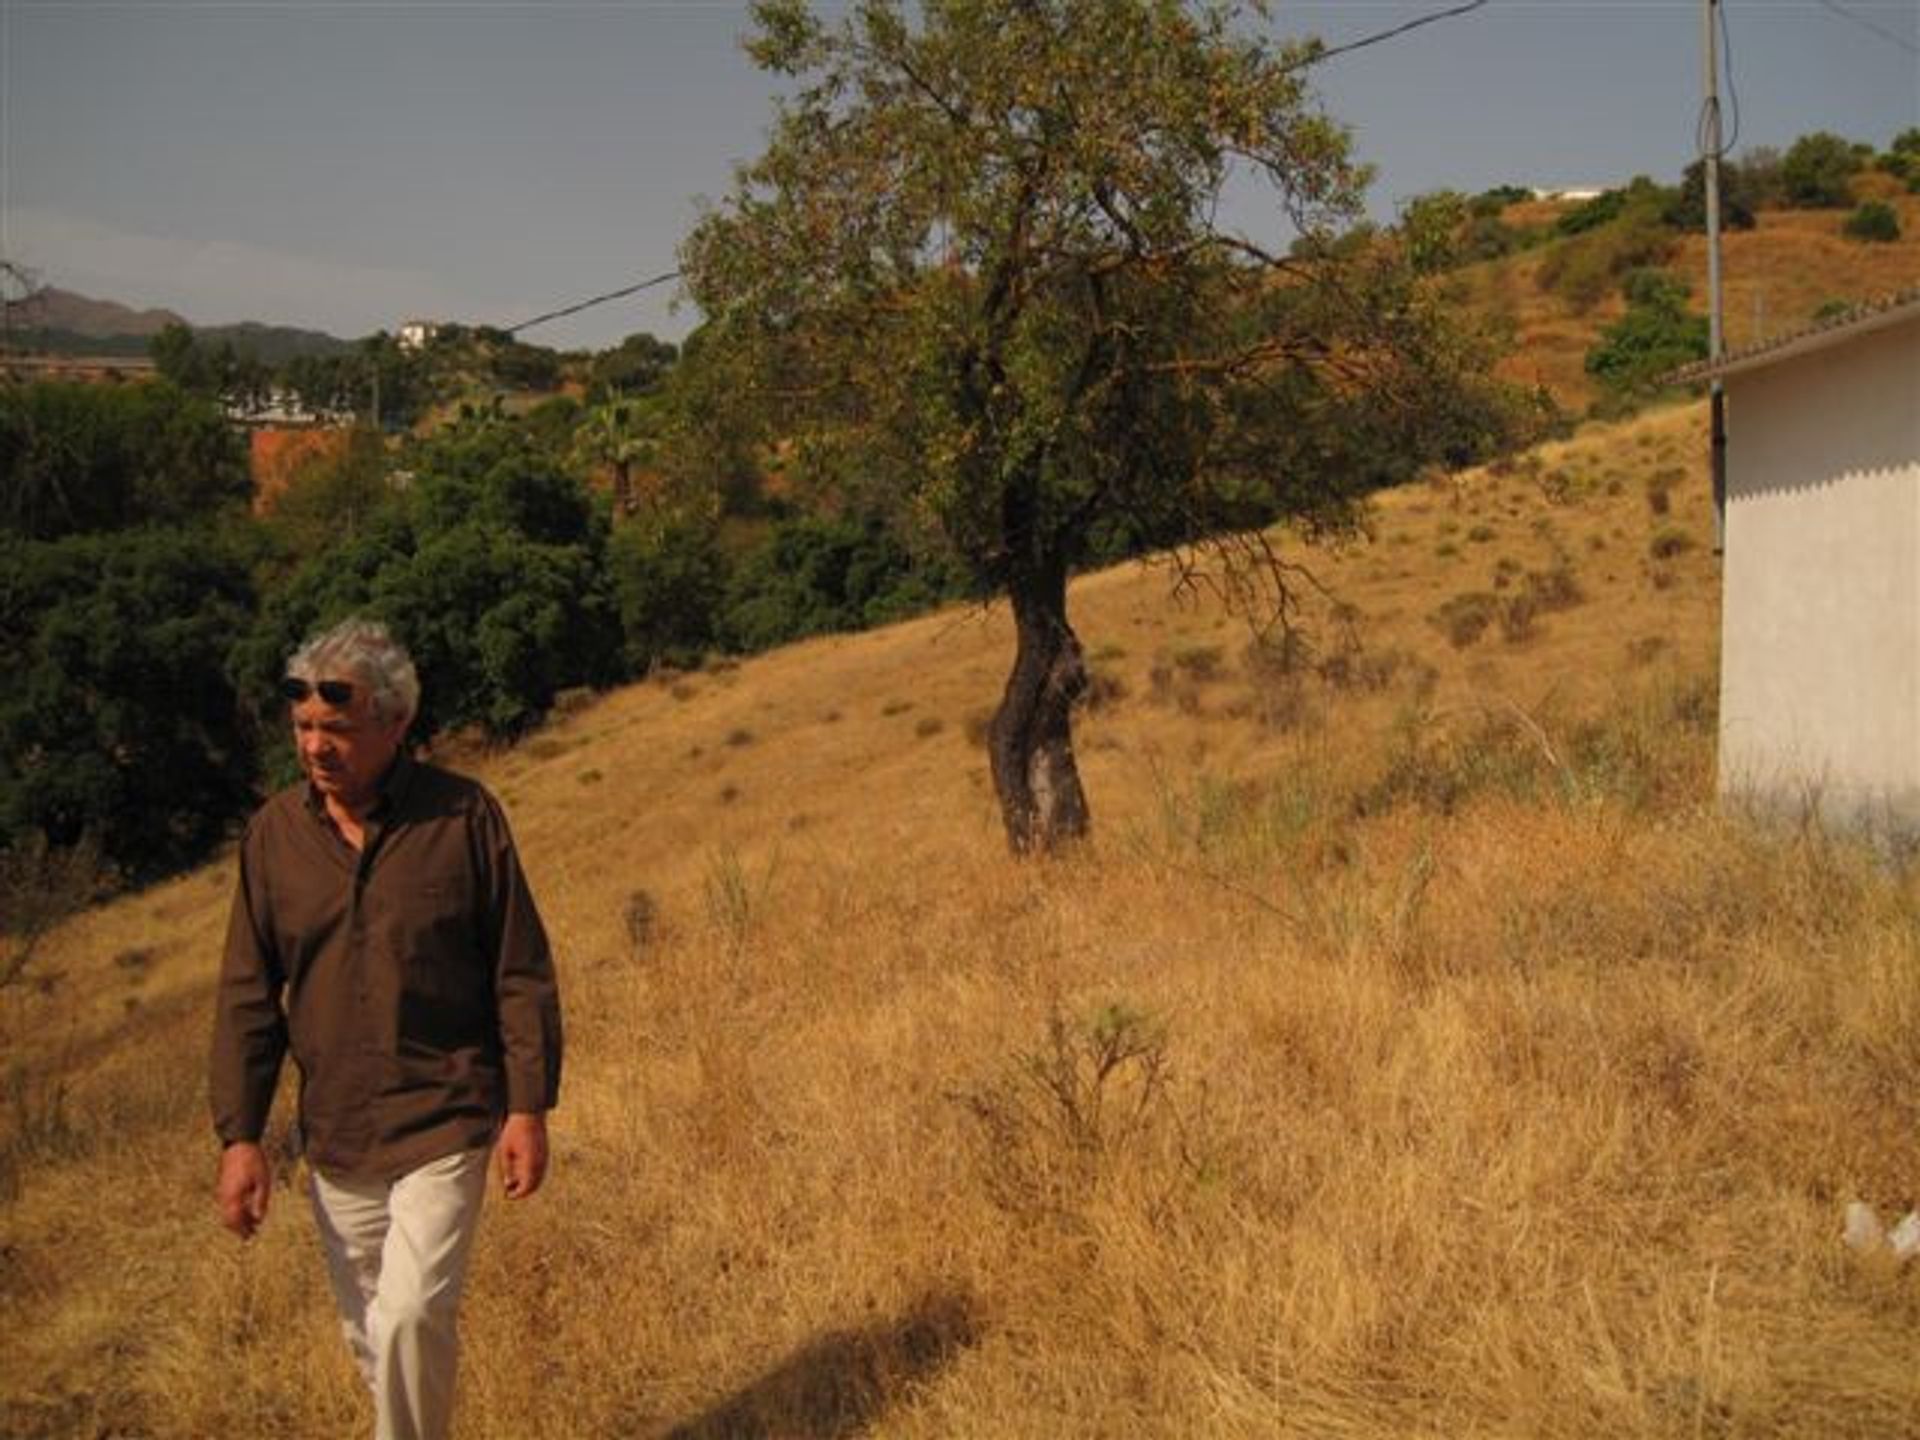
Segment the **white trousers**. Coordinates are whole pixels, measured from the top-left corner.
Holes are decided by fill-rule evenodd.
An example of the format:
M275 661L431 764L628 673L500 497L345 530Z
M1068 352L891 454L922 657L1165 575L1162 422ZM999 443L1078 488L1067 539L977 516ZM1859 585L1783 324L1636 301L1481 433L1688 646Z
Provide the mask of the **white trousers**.
M347 1344L374 1398L377 1440L444 1440L450 1431L457 1360L456 1314L483 1198L490 1148L480 1148L436 1160L393 1181L332 1177L313 1172L312 1203Z

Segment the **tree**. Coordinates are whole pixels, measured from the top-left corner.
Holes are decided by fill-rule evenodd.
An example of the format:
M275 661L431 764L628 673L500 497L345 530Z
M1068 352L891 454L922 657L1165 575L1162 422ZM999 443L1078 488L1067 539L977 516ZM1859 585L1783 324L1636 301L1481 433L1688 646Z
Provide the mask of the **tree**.
M151 523L185 524L243 506L252 491L244 449L212 400L185 392L165 382L109 387L48 381L0 388L0 528L40 540Z
M1585 360L1586 371L1618 395L1655 385L1659 378L1693 361L1707 358L1710 327L1706 318L1685 309L1690 292L1684 279L1655 270L1642 270L1630 275L1624 288L1628 304L1626 315L1605 329Z
M1724 160L1719 167L1720 222L1726 230L1749 230L1756 227L1761 200L1758 188L1741 165ZM1687 166L1679 192L1663 212L1663 218L1668 225L1688 231L1704 231L1706 226L1705 161L1696 161Z
M1868 242L1889 243L1899 240L1901 233L1897 212L1883 201L1868 201L1862 203L1849 217L1843 227L1843 233L1850 238Z
M678 356L677 347L646 332L637 332L624 338L619 345L595 355L590 366L589 400L596 405L610 399L648 395L657 390Z
M245 628L253 603L247 553L229 536L203 530L146 528L41 541L0 536L0 648L8 657L9 683L0 694L0 848L48 846L61 851L92 842L124 874L145 879L199 858L253 802L255 762L227 665L232 639Z
M1472 379L1484 359L1447 323L1392 241L1338 250L1332 238L1358 216L1363 172L1349 160L1346 136L1311 104L1303 74L1318 44L1273 45L1233 0L926 0L867 0L831 30L798 0L760 0L748 49L759 64L797 87L779 106L767 149L683 246L682 268L708 323L704 342L748 357L749 393L796 484L827 485L935 524L981 588L1009 598L1018 634L1015 662L989 733L991 769L1007 836L1017 853L1045 849L1087 830L1088 811L1072 748L1071 713L1088 675L1067 611L1067 580L1100 536L1123 532L1136 544L1272 558L1257 532L1282 515L1319 530L1353 523L1358 497L1442 452L1475 454L1503 422ZM1236 175L1276 202L1268 234L1228 230L1220 204ZM1262 570L1284 612L1297 577L1276 562ZM1289 227L1307 242L1288 254Z
M1794 205L1809 208L1843 208L1853 203L1851 178L1862 165L1852 145L1837 135L1822 131L1802 136L1789 148L1781 164L1781 178L1788 200Z
M443 728L473 724L497 738L515 737L537 723L563 687L608 684L620 674L619 610L606 563L607 524L575 477L511 422L491 421L454 427L407 456L413 482L400 498L374 509L356 533L310 560L270 596L236 661L251 703L263 719L278 711L273 692L284 658L305 635L350 613L364 613L387 621L411 651L426 683L415 733L424 738Z
M614 400L590 409L574 431L575 459L591 468L605 467L613 477L613 507L616 515L628 515L637 508L632 476L635 465L652 466L658 464L658 425L653 407L639 400Z

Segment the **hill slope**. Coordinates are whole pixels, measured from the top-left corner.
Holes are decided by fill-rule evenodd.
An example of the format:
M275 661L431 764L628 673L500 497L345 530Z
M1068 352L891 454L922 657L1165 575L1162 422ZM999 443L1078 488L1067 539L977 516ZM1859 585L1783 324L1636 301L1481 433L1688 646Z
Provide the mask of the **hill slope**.
M1311 655L1258 646L1209 600L1169 601L1167 571L1131 566L1080 581L1072 600L1101 682L1080 736L1098 834L1078 857L1022 866L1004 856L975 732L1009 664L1007 617L956 612L598 697L511 752L465 757L505 798L562 959L571 1053L549 1192L487 1218L468 1307L461 1437L1902 1435L1920 1410L1917 1277L1855 1261L1836 1243L1842 1202L1920 1200L1912 1058L1920 1049L1920 883L1816 835L1766 835L1714 814L1710 794L1716 574L1707 544L1702 412L1695 406L1583 433L1503 470L1380 496L1375 540L1311 562L1337 601L1316 605ZM53 935L0 1007L11 1081L0 1131L0 1432L339 1435L364 1423L298 1193L282 1188L265 1235L243 1250L215 1230L199 1068L231 874L224 863L80 918Z

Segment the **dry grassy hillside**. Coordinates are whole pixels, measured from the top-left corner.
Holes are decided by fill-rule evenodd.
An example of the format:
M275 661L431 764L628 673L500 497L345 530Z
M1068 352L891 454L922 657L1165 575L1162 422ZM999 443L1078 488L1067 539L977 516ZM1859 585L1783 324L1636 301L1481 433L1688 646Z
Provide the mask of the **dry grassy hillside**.
M1167 571L1132 566L1081 581L1073 604L1100 681L1080 735L1098 834L1070 859L1019 865L1004 856L976 735L1010 658L1005 615L955 612L598 697L510 753L464 757L505 797L560 953L572 1049L549 1189L485 1220L466 1322L462 1438L603 1437L1920 1436L1920 1268L1853 1256L1838 1241L1842 1205L1861 1197L1894 1214L1920 1201L1920 877L1816 833L1756 830L1710 805L1716 596L1697 406L1581 433L1516 465L1381 497L1373 540L1313 561L1335 598L1313 616L1311 648L1261 643L1206 599L1169 600ZM223 863L71 921L0 1000L0 1433L25 1436L343 1436L365 1423L294 1176L260 1240L242 1249L214 1225L200 1062L231 869Z
M1888 176L1875 174L1858 177L1855 190L1862 199L1880 199L1895 209L1902 230L1899 241L1866 244L1843 235L1848 210L1762 211L1753 230L1726 232L1722 244L1723 313L1727 348L1735 351L1805 329L1828 302L1855 304L1882 298L1920 284L1920 196L1904 194ZM1540 285L1540 271L1548 250L1532 250L1463 272L1462 294L1473 307L1502 317L1517 338L1502 371L1520 383L1544 385L1571 412L1580 414L1599 392L1584 370L1585 356L1604 327L1619 319L1625 308L1617 286L1590 309L1579 311ZM1668 266L1689 281L1694 309L1704 314L1708 292L1705 236L1686 235ZM1516 226L1549 225L1565 205L1538 203L1511 207L1505 218Z

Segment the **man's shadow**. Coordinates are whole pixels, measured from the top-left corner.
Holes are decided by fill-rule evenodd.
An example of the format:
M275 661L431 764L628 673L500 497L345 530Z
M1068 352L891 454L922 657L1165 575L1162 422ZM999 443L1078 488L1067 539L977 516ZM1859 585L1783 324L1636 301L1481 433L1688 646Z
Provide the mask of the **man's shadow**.
M662 1440L845 1440L868 1427L913 1385L929 1378L979 1337L978 1307L970 1297L957 1294L926 1295L899 1316L855 1329L828 1332L795 1351L769 1371L703 1413L663 1432Z

